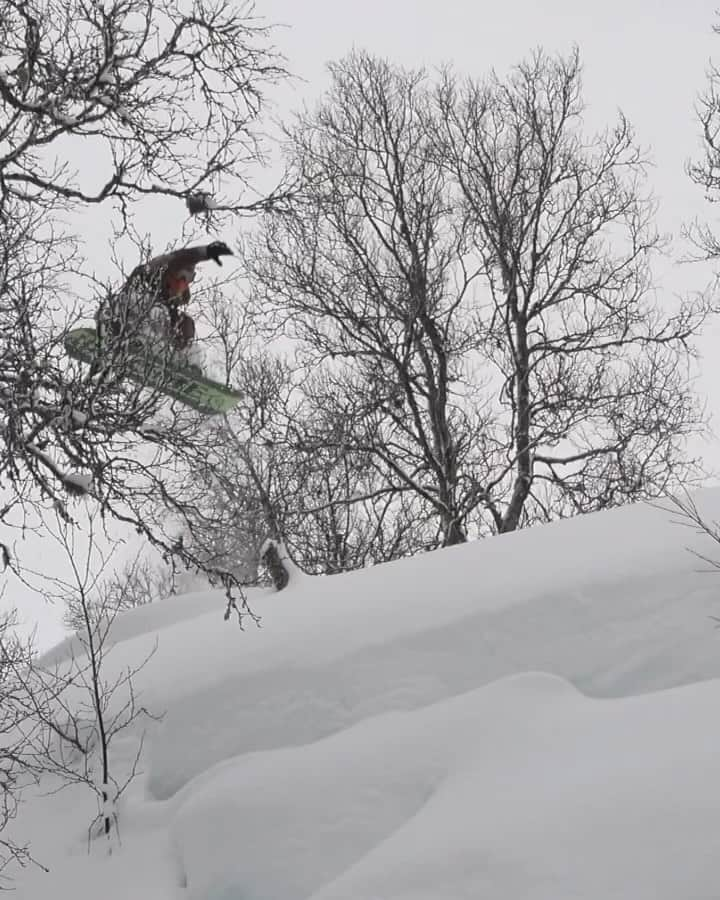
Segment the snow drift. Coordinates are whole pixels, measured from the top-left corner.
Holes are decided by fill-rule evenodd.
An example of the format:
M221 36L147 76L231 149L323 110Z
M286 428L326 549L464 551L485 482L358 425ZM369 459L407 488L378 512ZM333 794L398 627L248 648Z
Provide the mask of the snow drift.
M17 826L52 874L29 870L17 882L21 897L78 898L145 896L191 900L409 900L475 898L706 898L717 897L715 864L720 846L720 807L713 789L720 775L719 724L720 635L711 617L720 614L720 577L689 550L720 557L720 546L678 524L677 515L649 505L634 505L449 549L341 576L295 579L283 593L255 591L250 600L263 625L243 632L222 620L223 598L213 593L176 598L122 615L115 624L108 676L142 658L157 640L159 649L135 680L144 704L165 717L148 731L142 769L120 811L122 843L109 856L95 843L88 858L86 828L94 813L93 800L77 789L28 801ZM697 498L707 518L720 518L720 491L706 491ZM129 734L118 750L117 766L132 758L137 738ZM59 662L75 649L70 639L48 653L45 660Z

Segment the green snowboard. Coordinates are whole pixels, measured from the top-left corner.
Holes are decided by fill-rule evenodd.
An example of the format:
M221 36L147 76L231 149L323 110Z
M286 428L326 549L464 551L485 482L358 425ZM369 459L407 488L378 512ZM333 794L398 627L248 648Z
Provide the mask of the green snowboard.
M242 398L242 394L203 376L192 367L180 365L153 353L146 348L139 351L136 357L129 356L123 366L126 377L137 384L155 389L202 413L211 414L224 414L233 409ZM70 357L91 364L98 363L100 359L98 352L99 344L96 329L85 327L76 329L66 334L64 339L65 347Z

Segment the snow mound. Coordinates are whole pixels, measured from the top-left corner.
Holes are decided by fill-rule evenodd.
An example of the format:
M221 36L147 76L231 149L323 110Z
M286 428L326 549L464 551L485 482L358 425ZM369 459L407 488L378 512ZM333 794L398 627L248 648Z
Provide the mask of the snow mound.
M710 786L719 780L720 635L710 617L720 614L720 578L688 550L720 557L716 544L679 525L673 513L646 505L635 505L448 549L341 576L294 579L285 592L254 591L249 598L263 625L243 631L223 621L224 601L218 591L171 599L119 616L104 674L108 681L158 648L134 681L141 703L164 718L150 726L141 763L143 774L121 803L122 844L106 859L95 846L87 859L87 829L94 803L77 790L29 800L17 821L21 836L32 837L35 855L50 867L57 900L93 900L105 881L107 898L150 895L155 900L418 900L492 897L648 900L715 898L719 824ZM47 894L47 875L29 869L18 884L18 895L32 899ZM720 490L703 492L697 499L709 520L720 518ZM45 655L45 662L61 665L79 646L71 638ZM137 733L116 748L116 767L133 762Z
M509 678L426 709L374 718L314 745L235 759L205 774L184 791L172 826L191 900L270 900L288 896L326 900L506 897L554 900L558 897L589 898L628 897L652 900L710 897L720 842L720 809L708 786L720 777L719 726L705 717L720 700L720 684L715 682L641 699L602 701L586 699L557 677L531 674Z

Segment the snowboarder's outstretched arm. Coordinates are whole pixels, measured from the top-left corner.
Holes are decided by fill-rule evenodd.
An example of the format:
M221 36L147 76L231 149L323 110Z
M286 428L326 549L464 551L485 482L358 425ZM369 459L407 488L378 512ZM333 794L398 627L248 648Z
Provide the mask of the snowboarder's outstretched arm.
M195 267L200 263L209 260L215 261L218 265L222 265L220 257L224 255L232 255L232 251L224 242L216 241L209 244L182 248L153 258L137 266L131 273L124 287L127 292L139 287L141 291L153 296L153 302L165 305L170 302L186 304L189 299L189 291L186 287L195 279Z
M220 256L233 254L225 242L217 241L209 244L183 248L155 257L144 263L139 264L131 273L126 283L126 288L145 282L149 288L151 282L155 282L155 290L159 292L158 300L162 301L167 300L167 292L168 282L181 279L188 283L194 279L195 267L201 262L212 260L221 265Z
M214 260L218 265L222 265L220 257L224 255L232 255L232 252L224 242L216 241L209 244L183 248L155 257L141 267L149 272L157 272L163 270L174 274L187 270L193 273L196 266L203 261Z

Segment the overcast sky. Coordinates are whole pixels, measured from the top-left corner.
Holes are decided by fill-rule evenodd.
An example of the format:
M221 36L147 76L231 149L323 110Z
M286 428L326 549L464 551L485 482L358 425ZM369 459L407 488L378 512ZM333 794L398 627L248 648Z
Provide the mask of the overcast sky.
M282 118L304 101L312 103L328 84L326 62L340 58L354 48L365 49L411 67L452 63L460 73L479 77L494 67L501 75L536 47L567 53L577 43L583 63L588 128L593 131L611 123L620 108L635 127L640 144L649 148L656 165L651 178L661 203L659 227L678 234L684 224L697 217L712 221L718 217L684 172L688 158L698 153L700 145L693 105L703 85L710 56L720 61L720 37L711 32L717 17L714 3L706 0L605 0L601 3L578 0L494 0L362 0L358 2L328 0L256 0L256 14L284 26L276 31L276 43L297 79L275 91L273 115ZM718 359L720 324L709 329L703 342L703 377L700 385L720 433L720 363ZM709 274L698 266L675 266L663 275L666 290L699 289L707 283ZM157 223L158 246L180 238L181 221L170 218ZM60 636L57 614L50 614L40 632L43 644ZM720 439L700 447L710 464L720 470ZM43 609L23 596L22 604L27 621Z
M648 148L655 165L650 177L660 204L658 228L679 236L683 226L695 218L718 222L717 213L687 176L684 168L689 158L698 155L701 145L694 108L698 92L703 89L711 56L720 62L720 36L713 33L713 24L720 23L714 2L707 0L605 0L601 4L584 0L474 0L364 0L352 3L339 0L258 0L256 12L288 26L277 31L277 42L298 80L277 92L278 114L282 116L305 101L312 103L328 84L326 62L340 58L353 48L364 49L411 67L433 67L450 62L460 72L477 78L493 68L501 75L535 48L565 53L577 44L581 53L588 131L595 131L612 123L620 108L635 128L639 144ZM720 323L708 328L702 342L703 372L700 387L720 435ZM705 288L711 271L698 265L673 265L662 269L660 287L668 293ZM695 447L720 472L720 438ZM689 247L680 241L675 254L687 254Z
M350 3L339 0L258 0L257 10L270 21L286 23L288 27L277 32L277 44L288 57L289 69L305 81L279 93L286 108L317 96L327 82L325 64L357 46L409 66L434 66L448 61L470 76L481 76L493 67L501 74L539 45L551 52L567 52L577 43L584 65L584 81L589 121L594 125L606 124L620 107L635 126L642 143L650 145L662 172L662 194L676 218L698 211L697 194L682 172L685 160L698 147L693 105L711 54L720 59L720 38L711 31L716 18L714 2L699 0L604 0L600 3L577 0L515 0L511 2L476 0L364 0Z

